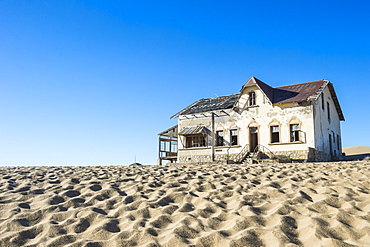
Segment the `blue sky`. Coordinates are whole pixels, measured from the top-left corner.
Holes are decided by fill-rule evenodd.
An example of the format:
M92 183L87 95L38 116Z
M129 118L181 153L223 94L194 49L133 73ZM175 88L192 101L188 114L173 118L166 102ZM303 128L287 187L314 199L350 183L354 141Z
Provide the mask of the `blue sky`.
M1 0L0 8L0 165L67 165L128 164L133 163L136 155L138 163L155 164L157 159L158 133L176 124L176 120L168 118L197 99L237 93L246 80L254 76L274 87L322 79L330 80L334 85L346 119L342 124L343 146L370 146L370 114L369 99L370 85L370 1L364 1L175 1L69 1L65 0L33 1Z

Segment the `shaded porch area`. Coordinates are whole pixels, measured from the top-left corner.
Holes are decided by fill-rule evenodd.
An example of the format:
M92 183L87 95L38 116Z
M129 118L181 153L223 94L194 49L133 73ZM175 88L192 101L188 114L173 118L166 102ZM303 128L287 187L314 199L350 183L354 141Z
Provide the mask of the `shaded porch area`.
M176 125L158 134L159 138L159 150L158 165L162 165L163 161L170 161L168 162L173 163L177 162L178 139L178 125Z

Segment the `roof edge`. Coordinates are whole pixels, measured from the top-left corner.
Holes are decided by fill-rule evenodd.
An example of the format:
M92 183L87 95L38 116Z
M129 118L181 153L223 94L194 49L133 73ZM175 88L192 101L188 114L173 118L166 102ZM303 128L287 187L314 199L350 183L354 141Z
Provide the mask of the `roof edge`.
M344 115L341 108L338 98L334 89L334 88L333 84L329 81L328 82L328 88L330 92L336 108L340 121L345 121Z

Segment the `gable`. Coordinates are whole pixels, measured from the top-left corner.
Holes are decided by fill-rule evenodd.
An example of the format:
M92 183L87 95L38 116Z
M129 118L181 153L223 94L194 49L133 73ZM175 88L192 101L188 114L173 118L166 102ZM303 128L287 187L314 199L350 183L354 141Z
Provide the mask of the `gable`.
M268 98L271 103L273 102L274 93L273 92L273 88L260 80L253 76L245 83L240 91L242 93L244 90L245 89L249 87L256 86L260 89L263 94Z
M328 81L324 80L320 80L303 83L277 87L273 88L260 80L252 76L242 87L239 94L234 94L230 95L199 100L172 116L171 118L177 117L183 115L193 114L218 110L222 110L236 108L243 109L247 105L248 97L248 93L252 91L258 91L267 98L270 103L274 105L277 104L281 104L316 100L321 94L324 89L328 87L340 120L344 120L344 118L340 105L332 84Z

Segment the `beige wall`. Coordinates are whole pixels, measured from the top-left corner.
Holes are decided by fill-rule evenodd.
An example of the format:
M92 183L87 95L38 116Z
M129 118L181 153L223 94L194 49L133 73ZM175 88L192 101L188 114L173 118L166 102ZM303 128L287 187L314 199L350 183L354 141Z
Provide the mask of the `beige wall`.
M333 138L332 140L333 154L335 150L336 155L341 157L342 150L341 143L341 139L340 120L333 101L329 90L327 86L323 92L323 93L314 103L314 120L315 126L314 124L315 132L315 148L318 150L328 154L330 149L329 142L329 134L335 135L335 144ZM328 117L327 106L327 102L329 103L330 111L330 116L331 120L329 123ZM324 97L324 111L322 108L322 97ZM338 141L337 138L337 133L340 136ZM338 142L339 140L339 150L338 147Z
M295 103L291 103L273 106L265 95L255 86L245 88L240 98L239 110L224 110L227 114L215 111L216 115L214 124L215 131L224 130L224 140L228 143L230 140L230 129L238 129L238 146L232 147L227 146L221 147L215 147L214 153L218 157L223 157L228 154L238 154L246 144L249 144L249 126L258 127L259 143L266 147L273 152L280 153L296 151L307 151L311 148L325 152L328 148L328 133L332 132L340 135L340 122L333 104L327 89L324 92L331 107L331 125L327 121L326 112L321 112L320 98L314 102L306 102L305 105ZM186 127L199 126L205 126L212 131L212 124L211 113L198 114L179 117L179 132ZM184 149L183 145L184 141L184 137L180 137L179 146L179 160L181 160L181 156L185 157L206 155L211 158L212 152L212 137L208 136L209 148L196 148ZM300 139L304 142L294 143L290 143L290 123L299 123L301 131L304 133L305 138ZM270 123L277 124L280 126L280 143L271 144ZM245 106L250 91L256 92L256 102L257 106Z

